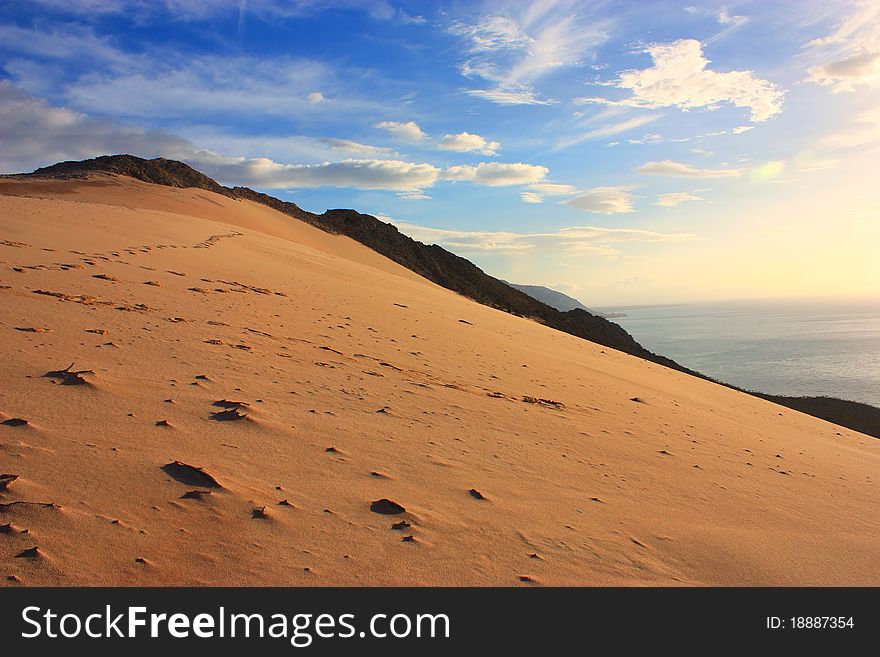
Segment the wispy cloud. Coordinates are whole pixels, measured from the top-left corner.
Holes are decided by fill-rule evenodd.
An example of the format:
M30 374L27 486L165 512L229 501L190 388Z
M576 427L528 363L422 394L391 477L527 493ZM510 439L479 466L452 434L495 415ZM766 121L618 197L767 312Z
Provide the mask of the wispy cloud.
M493 252L522 253L532 251L560 251L568 254L614 256L620 253L618 246L624 244L678 242L699 239L696 235L688 233L665 233L634 228L609 228L590 226L573 226L547 232L476 231L451 230L427 227L386 218L394 223L403 232L415 239L428 243L438 244L459 252Z
M470 89L467 93L503 105L526 104L545 104L551 101L541 97L534 89L535 82L550 71L579 64L608 38L607 19L584 15L584 5L570 0L546 0L539 2L510 2L499 8L503 11L483 16L474 22L454 21L449 31L467 42L466 56L460 67L462 75L471 78L479 78L494 85L488 89Z
M850 92L863 85L874 85L880 82L880 4L872 0L868 0L855 3L853 12L846 16L829 35L813 40L806 44L806 48L823 53L830 61L811 67L808 71L807 81L832 88L833 93Z
M387 156L394 155L394 150L387 147L380 147L364 144L351 140L335 138L323 138L319 140L328 146L333 150L345 153L352 153L361 155L376 156Z
M705 201L705 198L691 192L672 192L670 193L662 193L657 195L657 201L653 204L662 207L675 207L685 202Z
M652 57L653 67L624 71L610 85L632 92L630 96L618 100L600 97L590 97L579 99L584 103L596 103L614 106L649 108L677 107L685 111L700 108L714 109L724 103L749 108L752 122L763 122L782 112L783 91L774 83L755 77L751 71L734 71L719 73L708 68L710 61L703 55L701 42L691 39L684 39L670 43L650 45L643 50Z
M619 134L625 133L654 121L661 117L657 115L643 115L616 122L605 124L578 134L562 138L558 140L556 145L557 149L564 149L590 140L604 138Z
M606 214L629 213L634 211L632 194L629 187L618 186L616 187L600 187L589 189L565 202L565 204L583 211Z
M698 169L686 163L677 162L670 160L648 162L636 168L636 172L647 175L651 175L694 178L704 178L709 179L714 178L737 177L744 175L741 170L729 169Z
M97 33L91 28L79 25L28 28L3 24L0 28L0 44L17 56L4 62L6 73L18 86L33 94L47 95L79 110L122 118L154 121L173 119L190 122L195 115L206 121L263 117L279 120L297 118L324 119L393 111L392 104L375 100L342 82L338 71L331 65L314 59L282 55L270 58L247 55L183 53L169 46L153 44L146 52L126 50L114 39Z

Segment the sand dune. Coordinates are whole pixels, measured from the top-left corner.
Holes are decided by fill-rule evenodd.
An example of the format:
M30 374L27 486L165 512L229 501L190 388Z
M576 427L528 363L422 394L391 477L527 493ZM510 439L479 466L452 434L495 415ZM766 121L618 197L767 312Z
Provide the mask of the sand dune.
M360 585L879 584L878 440L482 306L426 281L348 238L333 236L259 205L199 190L173 189L105 175L88 181L0 181L0 329L4 344L0 372L0 573L8 585L99 585L221 584Z

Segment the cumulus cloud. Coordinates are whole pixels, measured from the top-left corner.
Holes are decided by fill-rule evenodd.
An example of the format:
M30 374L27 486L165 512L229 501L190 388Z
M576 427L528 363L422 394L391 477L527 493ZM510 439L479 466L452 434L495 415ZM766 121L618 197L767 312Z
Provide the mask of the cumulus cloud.
M385 130L394 137L402 141L415 142L419 142L427 139L427 136L422 130L415 121L405 122L382 121L374 126L377 128Z
M501 146L500 142L496 141L488 141L482 136L465 132L455 134L446 134L436 147L442 150L457 152L477 152L487 155L496 155L498 150Z
M543 166L520 163L501 163L491 162L474 165L461 165L449 167L442 172L442 179L453 181L465 181L492 187L499 186L522 185L539 182L544 179L550 170Z
M727 169L698 169L689 164L668 160L648 162L636 168L637 172L642 174L678 177L699 178L714 178L737 177L741 176L743 172L739 170Z
M320 103L325 101L326 99L322 93L318 92L312 92L308 94L307 99L310 103Z
M704 56L701 42L691 39L683 39L670 43L650 45L643 50L651 56L654 65L648 68L625 71L609 85L632 92L629 97L619 100L604 98L582 98L581 102L604 104L614 106L649 108L676 107L685 111L700 108L714 109L725 103L750 109L751 122L763 122L781 113L784 93L777 85L757 77L750 71L717 72L708 68L710 61Z
M267 158L206 157L198 155L189 158L201 164L199 168L209 175L213 175L224 180L237 180L242 184L274 189L296 189L326 187L352 188L373 190L408 191L416 192L433 185L438 180L439 170L430 164L408 162L399 160L352 159L318 164L295 164L279 163Z
M694 193L686 192L674 192L670 193L666 193L658 194L656 202L653 204L662 207L675 207L685 202L704 201L704 198Z
M629 213L634 211L633 204L633 196L627 187L620 186L616 187L599 187L587 190L564 203L580 210L596 213L612 214L619 213Z
M841 21L833 32L826 36L811 41L805 46L814 51L823 53L824 57L831 60L808 69L807 81L831 88L833 93L850 92L863 85L875 85L880 83L880 4L872 0L855 3L855 10Z

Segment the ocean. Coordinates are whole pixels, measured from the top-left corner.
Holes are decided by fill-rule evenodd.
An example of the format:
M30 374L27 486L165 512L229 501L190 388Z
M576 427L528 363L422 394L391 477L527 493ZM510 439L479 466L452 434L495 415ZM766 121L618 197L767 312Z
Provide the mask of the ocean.
M714 378L752 391L791 396L826 395L880 406L880 300L872 302L845 302L761 301L596 308L601 313L626 313L625 317L612 318L646 348Z

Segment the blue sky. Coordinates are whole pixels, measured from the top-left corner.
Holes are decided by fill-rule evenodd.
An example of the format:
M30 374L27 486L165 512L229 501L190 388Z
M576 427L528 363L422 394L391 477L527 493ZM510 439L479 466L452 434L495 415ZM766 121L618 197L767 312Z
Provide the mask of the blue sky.
M183 1L43 0L0 4L0 171L25 171L60 160L118 152L183 159L226 184L246 184L316 211L347 206L385 218L420 240L443 244L501 278L554 286L595 305L753 297L870 296L880 289L880 269L874 256L880 201L872 173L880 141L880 10L874 2L533 2Z

